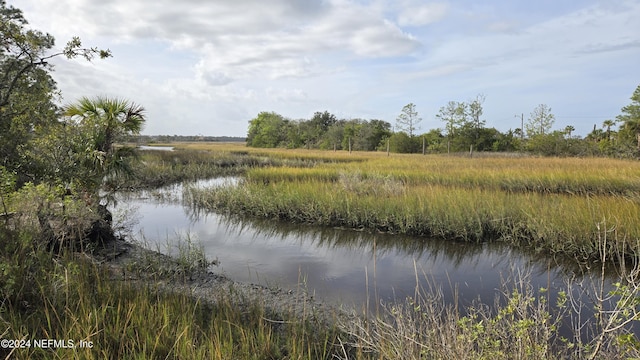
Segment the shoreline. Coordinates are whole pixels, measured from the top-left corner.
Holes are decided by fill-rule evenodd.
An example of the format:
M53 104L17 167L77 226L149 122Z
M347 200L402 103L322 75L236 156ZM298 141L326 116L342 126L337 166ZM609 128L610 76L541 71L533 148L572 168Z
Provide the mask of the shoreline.
M253 283L240 282L211 270L210 266L192 271L183 271L175 258L122 239L118 239L99 250L93 255L93 259L108 270L110 281L129 281L140 286L150 286L160 291L175 292L187 295L200 302L215 304L219 301L229 301L240 308L259 303L274 319L263 319L275 323L282 322L284 318L292 318L312 322L317 325L331 327L341 322L349 321L358 316L354 309L347 309L320 301L301 287L295 290L289 290L279 287L269 287Z

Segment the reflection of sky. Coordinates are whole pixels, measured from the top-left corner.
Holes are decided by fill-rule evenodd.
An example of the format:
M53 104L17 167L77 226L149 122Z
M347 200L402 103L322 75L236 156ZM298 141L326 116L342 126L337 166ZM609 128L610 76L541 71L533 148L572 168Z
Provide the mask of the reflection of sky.
M295 289L300 283L319 298L349 304L361 304L366 300L368 279L370 301L375 302L376 294L382 301L414 295L416 284L416 269L421 287L440 286L448 301L452 301L454 288L464 304L480 297L486 302L492 302L502 278L509 278L512 269L530 268L527 256L503 246L468 244L430 240L334 229L320 229L305 225L275 224L271 222L232 222L217 214L209 214L192 221L184 207L177 204L157 202L146 196L145 200L130 199L124 203L138 208L139 222L133 230L134 235L141 232L152 247L159 245L162 249L173 239L188 233L191 239L201 242L210 258L219 260L220 266L214 270L222 272L234 280ZM547 287L546 265L533 265L533 287ZM404 248L395 244L414 242ZM556 279L556 275L551 275L550 280ZM346 242L340 238L350 238ZM374 254L374 237L376 242Z

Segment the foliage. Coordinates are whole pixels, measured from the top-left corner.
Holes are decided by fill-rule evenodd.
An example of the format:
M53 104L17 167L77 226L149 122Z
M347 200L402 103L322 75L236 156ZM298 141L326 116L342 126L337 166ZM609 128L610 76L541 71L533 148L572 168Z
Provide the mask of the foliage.
M81 98L78 103L66 106L64 112L68 126L77 127L84 139L85 146L84 151L79 152L81 159L80 163L86 171L84 175L84 190L88 191L91 195L96 196L101 185L106 177L117 174L131 173L128 159L134 155L133 149L124 146L114 147L115 142L128 135L137 134L141 131L145 121L144 108L127 100L98 97L94 99Z
M456 130L462 126L463 126L466 121L465 116L465 104L454 101L449 101L446 106L440 108L438 113L436 117L445 123L445 134L450 141L456 134Z
M497 139L499 132L494 129L489 130L485 128L486 121L481 119L483 112L484 95L478 94L476 98L467 102L461 102L451 101L445 106L441 107L436 117L445 123L445 130L447 138L447 152L468 151L472 148L478 151L490 151L494 148L493 144Z
M551 109L548 105L544 104L539 104L531 113L528 121L525 125L526 133L528 137L532 137L536 135L541 135L548 134L555 121L555 116L552 114Z
M375 119L369 121L360 119L344 120L337 120L335 116L326 111L315 113L312 119L295 121L289 120L276 113L260 112L258 116L250 121L247 139L247 146L262 148L300 148L305 147L309 149L316 148L328 150L352 150L369 151L376 150L380 143L391 135L391 125L387 122Z
M432 129L419 136L414 133L420 119L413 103L407 104L397 119L397 128L408 136L392 134L390 124L382 120L344 119L339 120L327 112L316 112L310 120L289 120L276 113L262 113L250 123L247 146L269 148L278 147L335 150L370 151L386 151L388 144L390 152L403 153L421 152L423 138L426 145L425 151L430 153L473 152L527 152L547 156L602 156L632 158L640 156L640 120L636 120L640 111L640 90L636 89L632 98L632 103L622 109L622 114L614 120L604 120L601 130L596 128L584 138L572 135L576 128L570 124L559 130L552 130L555 118L548 105L540 104L532 112L524 129L519 128L503 132L485 126L487 121L482 118L485 96L481 94L466 102L450 101L440 109L435 117L444 123L443 129ZM618 121L621 125L619 132L612 129Z
M620 140L628 147L634 145L637 147L636 151L640 152L640 84L635 90L631 97L632 102L621 109L622 114L615 119L622 123L620 131Z
M9 195L14 191L15 187L15 175L9 172L5 167L0 165L0 203L1 207L0 210L2 211L6 221L8 221L9 213L7 208L8 204L7 205Z
M389 140L390 144L390 151L397 153L416 153L420 151L422 144L421 138L413 136L413 138L404 132L397 132L390 136Z
M333 346L340 334L337 330L318 322L310 311L300 318L286 308L276 312L267 307L260 298L250 299L242 296L232 287L217 291L206 301L181 292L176 288L160 286L161 278L157 277L146 283L129 279L118 271L112 271L88 260L65 252L56 258L31 246L32 241L28 233L12 232L0 228L0 245L7 250L0 255L0 322L2 329L0 336L4 339L56 339L73 340L75 348L41 348L33 345L27 348L0 349L1 358L22 359L75 358L134 358L219 359L282 358L313 359L334 358L338 349ZM80 347L80 340L93 343L91 347Z
M58 110L54 103L58 96L56 85L49 73L52 67L49 63L50 59L60 56L70 58L81 57L90 60L97 56L103 58L111 56L110 51L93 48L83 48L79 38L74 38L59 52L50 53L54 46L54 38L49 34L26 28L28 23L19 9L9 6L2 0L0 4L0 68L2 75L0 79L0 158L2 158L2 165L17 173L20 183L37 180L30 172L29 163L20 158L19 152L34 135L32 131L55 123Z
M261 112L258 116L249 122L249 128L247 138L247 146L256 147L278 147L285 141L284 132L286 121L281 115L275 113Z
M558 329L562 319L561 315L566 306L566 300L559 300L557 304L548 304L542 290L538 293L528 285L527 275L523 275L512 284L503 284L500 295L492 306L475 302L462 310L446 305L439 286L417 290L415 295L398 302L384 306L382 313L371 319L357 319L349 323L344 323L340 326L356 340L352 345L366 353L374 353L378 359L492 359L563 359L569 351L559 341Z
M396 120L398 131L408 133L409 137L413 137L417 126L422 120L418 115L415 104L409 103L403 107L401 113Z

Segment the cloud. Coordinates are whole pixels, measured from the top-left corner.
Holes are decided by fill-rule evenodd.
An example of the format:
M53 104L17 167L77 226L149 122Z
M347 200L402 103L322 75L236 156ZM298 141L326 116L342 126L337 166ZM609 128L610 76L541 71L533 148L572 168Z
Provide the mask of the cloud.
M427 78L448 76L466 71L472 68L469 64L459 63L452 63L450 64L440 65L427 68L427 69L410 74L413 78Z
M518 24L512 21L508 21L503 20L490 23L487 27L488 30L492 32L499 33L511 33L515 32L518 26Z
M432 114L448 100L464 99L479 92L505 97L496 107L508 108L517 102L521 108L533 97L537 103L553 98L553 107L591 95L581 93L607 82L607 98L618 97L611 114L615 115L636 85L638 70L633 61L638 58L640 5L636 0L623 0L530 4L496 1L473 5L450 1L388 0L233 0L153 0L60 0L15 0L33 27L55 35L60 48L69 37L79 35L85 44L114 50L114 58L91 63L60 61L53 75L68 101L83 95L115 95L129 98L149 108L149 132L161 133L224 132L228 134L245 134L247 120L260 111L278 111L291 118L302 117L327 108L344 117L369 116L393 121L402 105L411 100ZM513 110L506 110L511 121ZM219 124L210 119L225 119ZM609 104L604 97L598 103Z
M640 48L640 40L636 39L627 39L629 38L620 40L612 43L592 43L586 44L583 48L576 51L577 54L593 54L610 52L627 50L636 48Z
M268 87L265 89L265 93L272 101L279 102L302 102L308 100L308 94L304 90L297 88L293 89L281 88Z
M445 3L434 3L424 4L418 3L414 5L404 2L402 9L398 16L398 24L401 26L423 26L431 24L440 20L445 17L449 9L449 5Z

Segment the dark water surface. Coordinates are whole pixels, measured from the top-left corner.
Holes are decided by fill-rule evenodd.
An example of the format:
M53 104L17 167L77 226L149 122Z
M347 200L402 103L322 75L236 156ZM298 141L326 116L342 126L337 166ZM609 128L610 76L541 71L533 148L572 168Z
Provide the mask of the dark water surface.
M197 213L180 202L182 186L174 186L163 190L123 195L114 211L127 214L128 220L137 219L132 232L139 239L144 238L150 246L164 249L177 238L187 238L200 242L211 259L218 259L219 265L211 271L223 273L235 281L256 283L292 289L303 287L321 300L361 308L368 300L370 304L392 301L414 295L417 283L423 288L440 288L447 302L452 303L456 298L459 305L467 305L479 298L486 303L492 303L502 283L522 273L529 273L529 282L534 289L545 288L555 290L565 288L564 276L572 273L571 268L559 265L546 257L499 244L474 244L436 239L419 238L304 225L296 225L273 221L240 219L213 213ZM217 180L201 181L198 186L210 186L236 180Z

